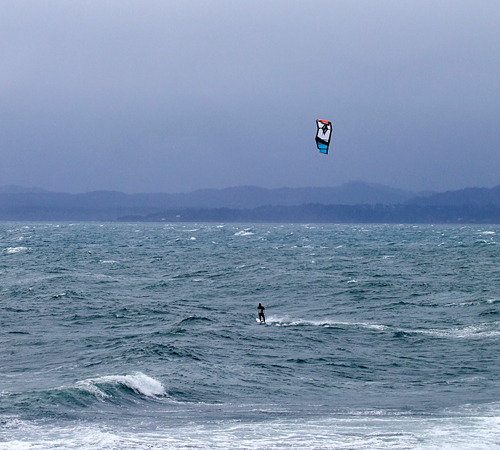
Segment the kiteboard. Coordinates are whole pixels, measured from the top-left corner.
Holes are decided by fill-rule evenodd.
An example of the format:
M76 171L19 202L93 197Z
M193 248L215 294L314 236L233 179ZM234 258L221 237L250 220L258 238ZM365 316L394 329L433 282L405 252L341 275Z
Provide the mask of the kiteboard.
M260 324L264 324L266 323L262 321L258 318L256 318L256 321Z

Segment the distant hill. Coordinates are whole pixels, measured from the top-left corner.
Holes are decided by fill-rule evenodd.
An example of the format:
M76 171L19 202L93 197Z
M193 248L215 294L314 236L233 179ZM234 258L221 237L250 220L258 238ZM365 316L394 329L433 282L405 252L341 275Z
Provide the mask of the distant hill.
M312 203L321 204L399 204L413 197L413 193L380 185L352 182L337 187L325 188L291 188L269 189L247 186L219 189L202 189L190 193L172 194L163 193L149 194L128 194L112 191L100 191L78 194L57 193L15 186L0 187L0 220L115 220L119 217L129 215L147 215L167 210L183 208L226 208L245 209L263 206L295 206Z
M454 191L449 191L442 193L436 193L423 197L415 197L407 201L407 204L426 206L451 206L474 205L500 205L500 185L490 189L486 188L470 188Z
M170 210L145 216L124 216L117 220L125 222L205 222L276 223L354 223L417 224L500 224L500 205L429 206L411 205L331 205L307 204L298 206L266 206L250 209L231 209L227 208L197 209L193 208L189 209Z
M15 186L0 187L0 220L19 221L114 221L119 220L144 221L251 221L312 222L316 221L346 223L360 222L369 223L500 223L500 186L491 189L475 188L416 196L410 192L375 184L352 182L337 187L325 188L290 188L270 189L248 186L220 189L207 189L181 194L128 194L111 191L98 191L80 194L57 193Z
M163 197L163 201L168 202L170 207L239 208L252 208L262 206L291 206L311 203L326 204L395 204L402 203L416 195L412 192L391 188L382 185L357 182L350 182L337 187L317 188L288 188L268 189L251 186L245 186L222 189L206 189L184 194L156 194L169 197Z

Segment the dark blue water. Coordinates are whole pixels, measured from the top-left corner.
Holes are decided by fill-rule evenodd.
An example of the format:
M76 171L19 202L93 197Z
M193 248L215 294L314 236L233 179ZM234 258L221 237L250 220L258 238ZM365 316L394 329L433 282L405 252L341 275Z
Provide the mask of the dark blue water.
M1 223L0 228L0 449L82 448L87 449L258 448L363 449L500 448L500 265L499 226L399 226L144 224L37 224ZM266 325L256 323L258 302L266 306Z

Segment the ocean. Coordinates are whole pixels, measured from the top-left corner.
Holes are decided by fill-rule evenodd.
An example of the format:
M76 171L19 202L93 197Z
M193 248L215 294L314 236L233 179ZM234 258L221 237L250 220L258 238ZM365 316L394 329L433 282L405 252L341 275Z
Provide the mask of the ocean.
M500 226L459 226L267 224L4 223L0 223L0 449L500 449ZM258 303L265 305L266 324L257 323Z

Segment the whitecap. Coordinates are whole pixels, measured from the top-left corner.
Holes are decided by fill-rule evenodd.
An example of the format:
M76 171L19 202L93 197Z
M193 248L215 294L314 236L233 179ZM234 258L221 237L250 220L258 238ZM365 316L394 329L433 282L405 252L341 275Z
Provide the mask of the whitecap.
M378 331L384 331L388 329L389 327L384 325L368 323L353 323L353 325L361 326L362 327L375 330Z
M287 320L287 317L271 316L270 315L267 319L267 323L280 323L285 320Z
M10 247L6 249L6 252L10 254L18 253L22 251L27 250L27 247L23 247L22 246L18 247Z
M237 232L233 235L236 236L247 236L254 235L254 233L252 232L242 230L242 231Z
M66 448L87 450L92 449L132 449L136 450L157 449L202 449L215 448L223 450L248 449L344 449L357 449L364 450L377 448L406 449L428 449L432 448L473 450L497 448L499 431L498 406L493 404L488 411L488 405L457 407L439 414L428 416L380 409L366 410L351 410L342 415L295 418L281 418L277 408L258 409L270 416L275 415L279 417L263 421L221 420L205 423L193 421L184 426L176 427L168 426L168 421L155 429L146 430L134 427L127 429L81 422L49 424L23 421L16 417L9 418L3 426L11 432L7 441L0 442L0 449L25 449L29 448L46 449Z
M447 329L412 330L399 330L404 332L428 335L443 338L470 339L476 339L496 337L500 336L500 330L492 329L490 328L492 324L480 324L476 325L472 325L463 327L455 327Z
M453 302L442 305L445 307L459 307L472 306L482 304L478 301L468 301L464 302Z
M142 373L139 372L132 375L118 375L104 376L96 378L84 380L76 383L77 387L87 390L100 396L108 396L103 391L99 389L98 385L103 384L122 385L131 389L135 392L148 397L162 396L165 395L165 390L161 382Z
M80 381L75 384L76 388L83 391L87 392L93 395L98 398L103 399L109 398L110 396L97 387L94 383L93 380L83 380L85 381Z
M292 319L287 316L283 317L275 316L269 316L266 320L266 324L273 324L277 326L291 327L292 326L306 326L329 327L337 327L341 326L348 327L360 327L378 331L384 331L388 329L388 326L373 323L353 322L345 322L328 319L316 320L308 320L299 318L295 319Z

